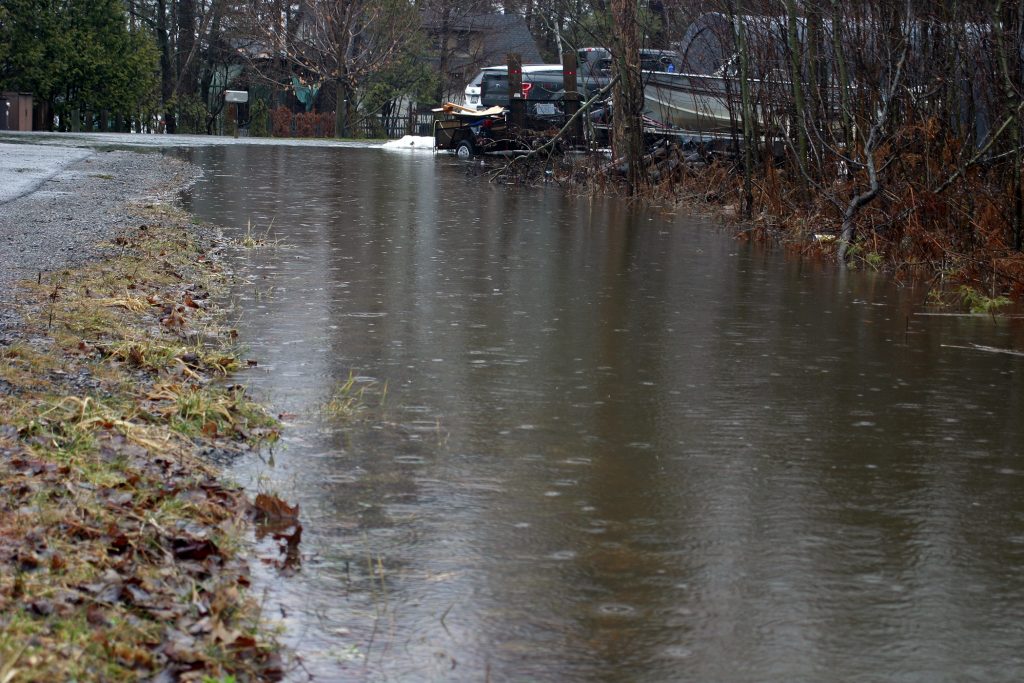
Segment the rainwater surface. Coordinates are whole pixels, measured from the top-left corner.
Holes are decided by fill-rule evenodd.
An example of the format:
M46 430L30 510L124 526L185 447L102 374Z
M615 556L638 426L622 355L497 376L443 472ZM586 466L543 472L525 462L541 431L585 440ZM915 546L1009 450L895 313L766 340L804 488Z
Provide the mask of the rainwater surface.
M730 231L686 214L630 207L623 200L570 198L556 188L511 188L486 182L478 166L446 157L370 149L237 146L192 149L189 156L206 171L188 200L191 209L237 238L266 235L273 243L232 256L238 332L258 366L238 377L284 417L283 439L272 451L236 462L228 473L252 489L272 490L302 507L301 556L284 566L272 540L261 543L254 588L304 662L289 673L293 680L348 681L724 682L1024 681L1024 357L992 349L1024 351L1024 320L922 315L923 291L738 242Z

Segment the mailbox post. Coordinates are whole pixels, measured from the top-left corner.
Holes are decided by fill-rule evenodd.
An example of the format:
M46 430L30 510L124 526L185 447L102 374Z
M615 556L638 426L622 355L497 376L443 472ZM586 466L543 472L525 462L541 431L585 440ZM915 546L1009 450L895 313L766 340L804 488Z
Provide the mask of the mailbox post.
M238 111L237 104L242 103L248 103L248 91L225 90L225 102L229 104L228 119L233 122L233 133L234 137L238 138Z

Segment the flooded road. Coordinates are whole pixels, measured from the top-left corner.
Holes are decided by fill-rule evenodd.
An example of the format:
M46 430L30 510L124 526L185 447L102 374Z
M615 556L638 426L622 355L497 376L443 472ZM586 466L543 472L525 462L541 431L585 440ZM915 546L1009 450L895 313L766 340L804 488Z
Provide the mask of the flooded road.
M250 488L274 490L302 507L301 567L257 566L257 588L304 661L291 678L333 681L723 681L1017 681L1024 672L1024 357L979 350L974 344L1024 352L1024 321L919 315L921 294L864 274L845 274L740 244L705 221L628 208L622 201L567 200L558 190L508 190L472 177L476 167L452 159L372 150L229 146L194 149L189 157L207 171L190 196L190 208L236 237L265 234L280 243L238 255L238 328L259 366L241 377L287 418L284 440L270 455L237 463L231 474Z

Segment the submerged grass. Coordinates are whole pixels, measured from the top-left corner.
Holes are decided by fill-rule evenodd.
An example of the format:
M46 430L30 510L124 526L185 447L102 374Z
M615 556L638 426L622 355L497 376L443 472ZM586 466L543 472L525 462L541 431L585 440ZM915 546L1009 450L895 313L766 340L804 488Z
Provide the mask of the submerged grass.
M351 422L361 417L373 408L381 409L385 405L388 386L386 382L381 384L374 380L366 378L361 378L350 372L347 380L334 388L330 397L320 407L320 416L324 419L334 422Z
M270 235L273 229L273 220L262 233L254 227L251 218L247 223L246 231L241 237L236 240L237 245L246 249L256 249L266 247L279 246L282 240L278 238L271 238Z
M150 207L150 223L123 233L105 261L44 277L26 288L20 340L0 350L0 681L229 680L271 680L283 675L277 648L254 600L246 595L247 568L237 549L252 508L243 493L220 482L214 468L200 452L239 453L277 437L275 421L240 388L217 380L240 366L233 330L221 328L209 302L220 281L214 246L182 229L184 217L165 207Z

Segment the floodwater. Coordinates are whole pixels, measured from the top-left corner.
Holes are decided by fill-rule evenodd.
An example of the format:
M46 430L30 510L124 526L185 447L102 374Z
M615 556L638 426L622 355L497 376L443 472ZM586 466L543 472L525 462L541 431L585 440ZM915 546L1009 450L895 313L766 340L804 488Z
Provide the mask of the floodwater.
M276 243L235 256L238 329L258 367L240 376L287 421L283 441L270 453L234 464L232 475L254 489L272 490L301 505L303 532L299 562L284 563L272 541L263 541L254 583L270 618L281 620L303 663L290 671L292 680L349 681L725 682L1024 681L1024 364L1024 338L1024 320L921 315L923 292L740 243L706 220L631 208L621 201L566 199L557 189L504 189L476 176L479 167L443 157L365 149L228 146L195 149L191 158L206 170L190 196L190 208L235 236L265 234Z

